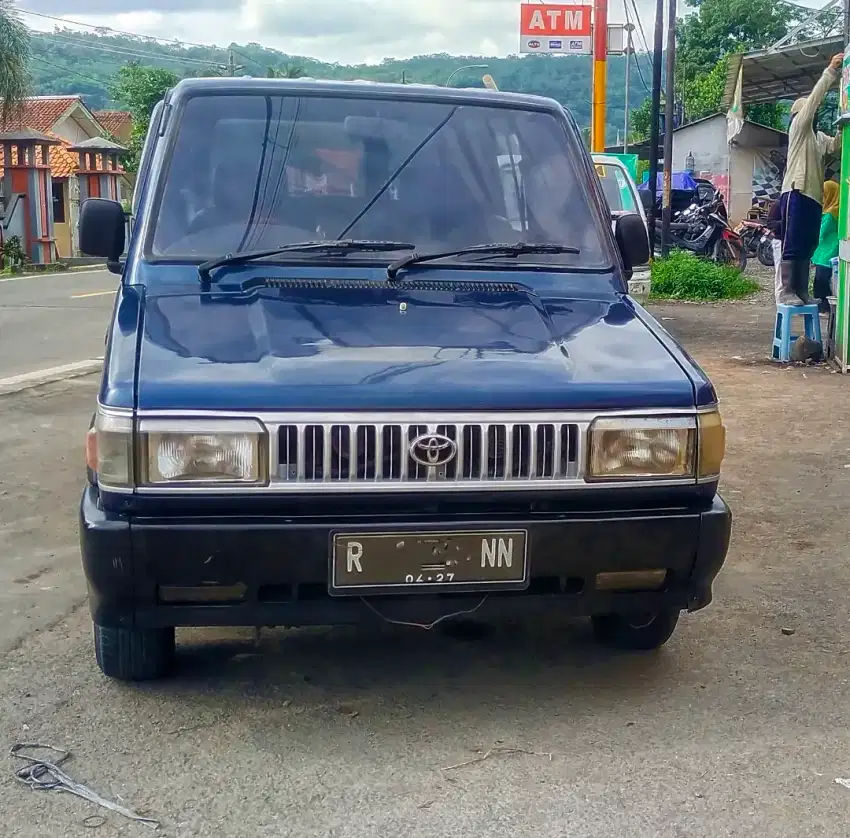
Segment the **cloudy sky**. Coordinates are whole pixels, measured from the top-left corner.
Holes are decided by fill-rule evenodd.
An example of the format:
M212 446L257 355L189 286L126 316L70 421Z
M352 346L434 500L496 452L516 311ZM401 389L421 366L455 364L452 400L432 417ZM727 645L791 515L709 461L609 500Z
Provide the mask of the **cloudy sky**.
M503 55L518 51L519 0L122 0L119 4L112 0L16 0L21 9L156 37L217 44L256 42L292 54L310 56L327 61L376 63L387 57L406 57L426 53ZM652 0L637 0L646 33L651 40L655 4ZM611 22L624 22L622 0L609 0ZM25 19L34 28L50 30L56 21L29 16ZM826 0L803 0L806 5L820 7ZM125 10L119 13L114 10L118 4Z

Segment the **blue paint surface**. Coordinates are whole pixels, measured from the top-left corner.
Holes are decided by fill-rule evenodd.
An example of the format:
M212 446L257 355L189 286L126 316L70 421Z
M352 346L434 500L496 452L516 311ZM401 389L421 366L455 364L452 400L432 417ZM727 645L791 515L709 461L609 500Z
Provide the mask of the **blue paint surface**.
M286 264L262 262L222 269L210 291L201 289L195 264L144 261L139 237L133 242L108 337L107 357L100 397L105 405L170 410L543 410L681 408L711 403L717 396L703 371L650 315L628 298L609 230L611 269L592 272L541 263L493 262L473 270L449 263L405 272L400 284L386 283L385 265L378 261L304 259ZM219 79L180 82L170 101L203 91L324 90L337 94L404 97L516 106L520 98L526 106L559 113L566 132L579 138L574 122L551 100L482 91L428 90L382 85L366 87L333 83ZM140 217L144 218L152 172L141 171ZM588 187L593 213L603 212L601 189ZM577 161L588 184L596 184L589 157ZM287 280L287 288L257 287L258 278ZM496 288L482 283L508 283L513 287ZM163 159L154 152L153 172ZM430 280L444 283L439 287L423 287Z

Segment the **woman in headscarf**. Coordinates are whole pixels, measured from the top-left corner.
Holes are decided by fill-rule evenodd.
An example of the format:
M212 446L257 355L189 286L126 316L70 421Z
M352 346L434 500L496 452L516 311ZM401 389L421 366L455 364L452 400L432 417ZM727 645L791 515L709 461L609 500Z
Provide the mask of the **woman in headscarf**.
M808 97L800 98L792 104L789 131L787 166L781 196L782 260L780 268L781 293L777 295L777 302L788 305L799 305L809 302L808 287L810 264L818 243L819 224L822 214L825 154L836 152L840 145L840 134L834 138L813 129L815 116L828 90L839 79L843 56L839 53L832 60Z
M823 212L820 229L819 244L812 258L815 269L813 295L818 301L820 311L828 313L829 309L827 298L832 292L831 282L832 270L831 260L838 256L838 232L839 186L835 181L830 180L824 183L823 192Z

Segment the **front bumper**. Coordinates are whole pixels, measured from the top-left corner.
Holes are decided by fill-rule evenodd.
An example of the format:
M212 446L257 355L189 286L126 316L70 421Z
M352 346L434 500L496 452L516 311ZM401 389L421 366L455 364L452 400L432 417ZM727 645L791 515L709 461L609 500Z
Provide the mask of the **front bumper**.
M227 516L179 518L131 517L103 510L96 489L88 486L82 497L80 529L82 557L89 588L92 617L96 623L116 627L314 625L350 624L380 619L360 597L330 597L327 591L331 533L349 530L360 532L435 529L527 529L530 585L526 591L490 593L476 615L539 613L546 607L571 616L650 611L660 605L695 611L711 603L713 581L727 556L731 527L731 511L719 496L697 508L604 512L571 512L491 518L481 514L454 515L449 519L424 514L388 521L386 516L289 517L279 516ZM415 594L369 598L386 618L423 622L480 605L482 593ZM648 592L614 592L595 589L597 573L668 568L664 589ZM162 587L194 587L214 582L222 586L245 586L241 600L224 604L165 604L161 597Z

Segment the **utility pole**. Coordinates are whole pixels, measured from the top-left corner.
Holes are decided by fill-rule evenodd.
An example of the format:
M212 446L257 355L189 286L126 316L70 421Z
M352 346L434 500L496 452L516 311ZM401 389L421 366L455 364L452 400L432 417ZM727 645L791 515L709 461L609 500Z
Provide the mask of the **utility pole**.
M608 0L594 0L593 9L593 65L592 88L591 141L591 150L598 153L604 152L605 146L607 71L608 5Z
M632 49L632 32L635 26L628 22L624 27L626 34L626 51L625 55L626 59L625 74L625 106L624 129L623 154L628 154L629 136L629 120L630 116L629 111L630 79L630 68Z
M235 62L235 57L234 53L232 49L229 50L227 70L230 77L234 77L236 74L245 68L241 65L237 65Z
M661 100L661 79L664 27L664 0L656 0L656 17L655 21L651 108L649 163L649 184L651 197L649 213L647 213L650 232L650 240L654 240L654 223L656 219L656 191L658 168L659 146L659 127Z
M675 43L677 0L669 0L667 39L666 98L664 148L664 170L662 212L661 247L662 257L667 257L669 253L670 226L671 220L672 155L675 99Z

